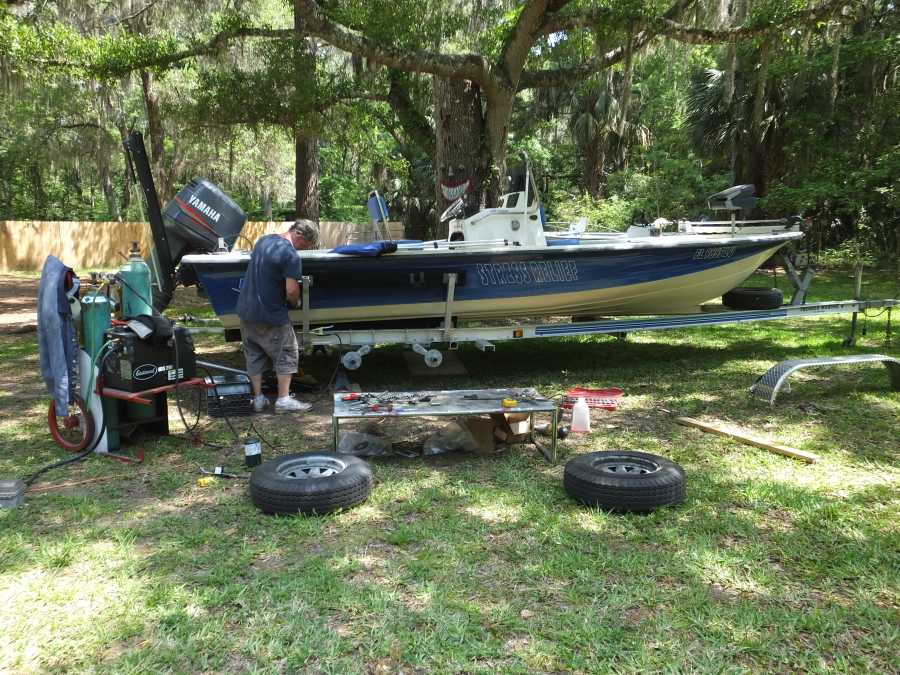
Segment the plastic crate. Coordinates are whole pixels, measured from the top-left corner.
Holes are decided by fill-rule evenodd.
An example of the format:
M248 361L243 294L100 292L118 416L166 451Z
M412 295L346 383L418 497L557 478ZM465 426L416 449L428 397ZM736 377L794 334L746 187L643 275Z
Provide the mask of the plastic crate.
M614 387L603 389L574 388L567 391L562 400L561 407L567 409L571 409L579 398L585 398L589 408L602 409L613 411L618 409L618 400L625 393L622 389Z

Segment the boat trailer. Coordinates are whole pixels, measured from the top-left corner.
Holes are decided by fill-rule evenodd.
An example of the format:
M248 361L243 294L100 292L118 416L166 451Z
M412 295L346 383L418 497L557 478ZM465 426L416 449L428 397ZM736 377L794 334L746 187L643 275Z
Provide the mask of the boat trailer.
M595 335L612 335L622 338L629 332L663 330L813 317L835 314L857 314L879 309L886 311L888 316L887 335L890 341L892 307L900 305L900 299L882 299L878 300L851 300L810 303L796 306L787 305L776 309L732 311L716 309L695 314L558 323L516 323L499 326L476 326L400 329L396 328L372 329L336 329L332 327L298 330L298 338L303 346L309 349L320 347L348 349L341 358L344 368L355 370L362 365L363 357L371 352L376 345L406 345L423 356L428 367L438 367L442 360L441 352L431 345L444 344L448 350L457 350L462 343L472 343L481 351L493 351L497 342L530 339Z
M560 322L514 322L493 325L476 322L471 325L459 325L455 320L453 310L455 274L448 274L445 314L441 326L400 328L395 327L343 328L336 326L312 327L308 313L310 289L314 287L314 278L303 276L301 318L297 331L298 341L305 351L327 348L342 350L341 362L345 369L355 370L361 367L364 358L378 345L404 345L421 355L428 367L438 368L443 360L442 351L432 345L444 345L447 350L456 351L462 343L470 343L482 351L494 351L497 342L531 339L596 335L612 335L622 339L630 332L665 330L766 321L806 318L838 314L852 314L850 334L843 344L850 347L855 344L858 315L877 309L887 313L886 338L891 341L891 310L900 304L900 299L858 299L804 303L810 277L798 282L791 303L774 309L728 310L719 305L702 305L703 311L691 314ZM205 326L190 328L194 333L231 333L215 319L202 320ZM182 317L190 322L191 317Z

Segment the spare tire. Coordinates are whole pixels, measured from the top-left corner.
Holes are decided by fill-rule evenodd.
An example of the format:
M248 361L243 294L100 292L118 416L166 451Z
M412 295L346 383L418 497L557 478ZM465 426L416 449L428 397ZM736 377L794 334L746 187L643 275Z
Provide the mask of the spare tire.
M374 483L373 473L369 464L356 457L328 452L309 452L285 455L262 463L252 472L249 483L251 499L258 508L267 514L324 514L356 506L366 501Z
M603 451L590 453L573 458L566 464L564 472L564 487L567 493L577 501L587 505L618 512L646 512L661 506L682 503L685 495L685 473L679 465L665 458L648 453L629 451Z
M722 301L725 306L734 309L774 309L780 307L783 303L783 294L778 288L736 287L722 296Z

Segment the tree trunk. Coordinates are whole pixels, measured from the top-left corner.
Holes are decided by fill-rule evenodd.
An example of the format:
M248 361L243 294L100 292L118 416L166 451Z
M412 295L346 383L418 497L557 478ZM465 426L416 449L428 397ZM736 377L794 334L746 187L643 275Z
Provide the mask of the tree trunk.
M603 179L605 160L605 153L601 137L597 134L585 148L584 154L583 173L583 187L593 198L598 199L603 198Z
M150 142L149 154L160 203L166 204L172 196L171 187L171 178L166 170L164 145L165 141L165 133L159 108L159 99L154 87L154 77L151 72L143 70L141 76L143 95L147 117Z
M109 156L106 149L101 146L98 149L97 162L98 160L98 170L101 186L106 202L109 215L113 220L121 221L121 216L116 193L112 183L110 169Z
M843 29L842 24L838 23L833 30L832 60L830 72L830 82L831 86L830 93L830 113L834 117L835 107L839 92L840 59L841 41Z
M616 129L616 134L618 138L618 167L622 169L626 168L626 160L627 144L625 136L632 96L632 85L634 69L633 48L633 35L630 35L626 44L625 62L623 68L624 72L619 99L621 103Z
M758 195L764 197L767 191L769 170L767 166L770 160L768 148L771 144L765 137L763 122L767 102L766 97L768 74L768 69L772 47L770 42L763 42L760 48L758 69L754 94L749 133L746 136L747 146L745 150L749 165L749 170Z
M485 116L485 122L488 175L485 182L485 194L489 204L494 205L506 184L506 160L508 125L510 120L515 91L505 90L496 93L489 98Z
M295 192L296 218L305 218L318 223L320 214L318 187L319 164L318 159L318 129L308 120L304 120L302 128L298 126L295 130ZM302 11L295 3L294 12L294 29L295 33L294 52L294 64L297 94L295 98L300 98L300 92L316 92L316 60L315 45L312 40L305 37L304 23Z
M485 205L485 183L488 173L487 157L484 150L485 128L480 87L473 82L462 80L451 80L435 77L433 83L435 122L435 193L438 213L442 211L460 196L464 198L466 216L476 212ZM439 232L436 236L445 236L447 232Z
M310 135L298 131L295 143L295 160L296 174L295 178L296 198L296 218L305 218L315 222L319 222L318 175L319 171L318 154L318 135L314 134Z
M260 196L261 208L264 213L264 219L268 222L272 221L272 191L269 186L266 184L261 187Z

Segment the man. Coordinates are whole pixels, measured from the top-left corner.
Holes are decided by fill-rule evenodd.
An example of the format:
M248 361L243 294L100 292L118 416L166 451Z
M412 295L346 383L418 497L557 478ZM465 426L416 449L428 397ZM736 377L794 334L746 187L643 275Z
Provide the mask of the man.
M243 281L237 305L247 369L254 395L253 404L255 412L262 412L270 402L261 392L263 371L270 362L277 376L278 395L275 405L275 412L302 412L310 409L312 405L295 400L289 392L292 375L298 371L299 355L298 344L288 312L290 308L297 306L300 298L301 260L296 251L315 248L318 242L318 230L312 220L298 219L285 233L267 235L259 239L254 247L249 265Z

